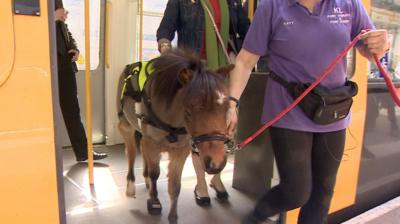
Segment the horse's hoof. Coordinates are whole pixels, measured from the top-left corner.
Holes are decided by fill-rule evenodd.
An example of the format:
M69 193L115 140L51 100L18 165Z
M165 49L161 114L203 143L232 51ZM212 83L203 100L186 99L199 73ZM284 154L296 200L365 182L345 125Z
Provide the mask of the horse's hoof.
M159 201L157 200L148 199L147 202L147 207L149 214L154 215L160 215L162 210L162 207Z
M220 191L212 184L210 184L210 187L214 189L216 191L216 195L219 200L227 200L229 196L228 192L226 191Z
M211 202L210 201L210 197L201 197L197 195L196 188L194 191L195 198L197 205L204 207L205 206L210 206Z
M135 198L136 191L135 182L131 181L128 181L126 189L126 195L127 197L131 197Z

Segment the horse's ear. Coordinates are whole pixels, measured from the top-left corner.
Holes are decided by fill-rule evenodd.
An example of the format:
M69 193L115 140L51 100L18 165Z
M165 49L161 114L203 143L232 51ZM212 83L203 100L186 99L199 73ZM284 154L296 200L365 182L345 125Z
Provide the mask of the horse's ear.
M223 75L225 78L229 76L230 72L234 69L235 65L233 64L229 64L229 65L222 67L216 70L216 73Z
M193 77L193 72L189 69L184 69L179 73L178 77L178 81L183 85L185 85L191 81Z

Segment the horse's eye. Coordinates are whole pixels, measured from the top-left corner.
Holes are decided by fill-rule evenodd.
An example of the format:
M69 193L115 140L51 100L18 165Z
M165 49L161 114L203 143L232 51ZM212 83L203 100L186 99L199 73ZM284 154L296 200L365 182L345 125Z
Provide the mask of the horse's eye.
M184 119L184 120L186 123L190 123L190 121L189 117L185 116Z

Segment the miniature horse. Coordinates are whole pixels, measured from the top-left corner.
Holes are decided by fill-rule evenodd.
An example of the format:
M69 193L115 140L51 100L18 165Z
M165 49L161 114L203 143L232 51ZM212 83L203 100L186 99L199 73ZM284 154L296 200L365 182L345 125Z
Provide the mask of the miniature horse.
M181 175L185 161L191 150L198 155L201 166L194 169L202 169L211 174L217 174L225 167L227 156L224 145L226 139L226 113L228 109L228 95L224 80L232 68L231 66L214 71L207 70L199 59L186 51L175 49L147 63L152 66L152 73L148 76L139 99L127 96L123 96L118 104L120 122L118 128L124 139L129 163L129 169L127 177L127 188L126 192L128 196L135 196L135 186L134 165L136 146L134 132L139 130L142 134L141 146L144 164L143 172L150 197L147 202L147 206L149 214L161 214L161 205L158 198L157 187L157 182L160 172L159 162L162 152L168 152L170 161L168 167L168 191L171 203L169 221L173 223L177 221L177 201L181 185ZM122 91L126 74L121 74L118 93Z

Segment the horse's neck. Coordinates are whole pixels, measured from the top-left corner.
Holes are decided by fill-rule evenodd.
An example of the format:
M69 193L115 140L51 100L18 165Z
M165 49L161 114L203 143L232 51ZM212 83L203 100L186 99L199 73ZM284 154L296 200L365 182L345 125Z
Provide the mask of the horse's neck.
M178 93L174 99L170 107L167 108L165 102L161 102L158 98L153 97L151 101L153 110L157 117L162 121L174 127L184 127L184 113L183 100L181 94Z

